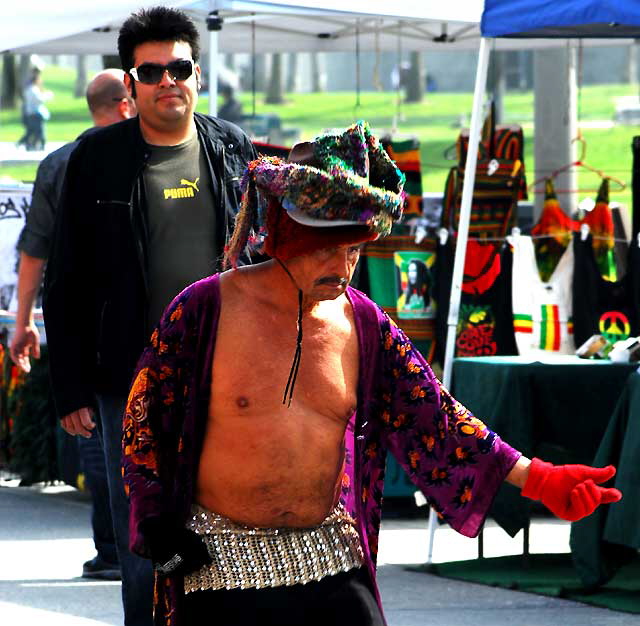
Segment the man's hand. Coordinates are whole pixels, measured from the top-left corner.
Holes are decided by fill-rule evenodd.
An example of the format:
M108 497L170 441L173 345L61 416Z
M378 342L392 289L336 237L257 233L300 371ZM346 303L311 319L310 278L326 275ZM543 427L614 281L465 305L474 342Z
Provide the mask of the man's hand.
M18 326L12 339L10 346L10 355L13 362L26 373L29 373L31 368L30 359L30 355L37 359L40 358L40 337L39 332L34 324L30 324L25 326Z
M86 438L90 438L92 434L91 431L95 428L95 424L93 420L93 412L89 407L85 407L72 412L61 419L61 425L64 430L71 435L78 435Z
M207 547L202 537L192 530L177 522L175 515L164 513L164 514L144 519L141 523L140 529L145 540L154 569L160 576L183 576L196 570L206 564L210 564L212 560Z
M583 465L564 465L556 466L550 463L534 458L531 462L528 477L521 492L523 496L536 500L540 500L547 508L557 516L568 521L577 521L593 513L599 505L619 501L622 497L622 493L614 488L599 487L597 483L604 483L615 475L615 467L596 468Z

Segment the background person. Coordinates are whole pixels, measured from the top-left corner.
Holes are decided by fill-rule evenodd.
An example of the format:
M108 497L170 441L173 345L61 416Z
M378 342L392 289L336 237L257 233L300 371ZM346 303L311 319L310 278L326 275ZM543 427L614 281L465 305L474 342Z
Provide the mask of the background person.
M17 246L20 252L18 275L18 307L16 319L16 329L10 344L10 355L15 364L28 374L31 368L30 357L40 358L40 336L33 317L34 306L40 289L53 231L55 217L60 201L65 172L69 158L81 139L95 129L125 120L135 115L135 106L128 94L123 81L124 71L109 68L97 74L87 86L86 97L94 126L83 133L74 141L51 153L40 163L35 181L29 213ZM78 441L80 458L92 500L92 532L97 555L83 565L83 576L91 578L120 579L109 501L104 456L99 438L95 434L89 439Z
M45 133L45 123L50 117L50 112L44 103L53 98L53 92L43 89L42 78L42 74L40 68L34 68L28 84L23 93L23 122L25 126L25 133L22 138L18 141L18 145L25 145L26 149L30 151L35 150L43 150L46 142Z
M244 116L241 102L236 99L233 87L227 84L223 84L220 88L220 92L223 98L223 103L218 112L218 117L238 125L241 125Z
M85 136L71 156L45 280L45 320L51 363L53 393L63 429L72 434L88 437L95 427L94 414L100 420L104 441L112 513L122 574L122 591L126 626L148 626L152 620L152 572L149 562L132 554L128 548L129 507L122 480L121 461L122 417L135 364L154 326L170 300L188 284L215 272L240 202L239 182L247 162L256 156L251 142L241 130L225 121L195 113L200 85L199 38L196 26L184 12L166 7L157 7L132 14L120 28L118 48L127 86L137 106L138 117Z

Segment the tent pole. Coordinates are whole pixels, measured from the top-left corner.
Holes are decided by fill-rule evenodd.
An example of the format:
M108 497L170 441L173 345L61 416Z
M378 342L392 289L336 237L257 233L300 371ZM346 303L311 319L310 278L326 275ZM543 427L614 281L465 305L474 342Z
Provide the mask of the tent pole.
M218 64L219 52L218 39L219 35L218 31L209 31L209 61L208 84L209 95L208 110L209 114L213 116L217 116L218 84Z
M488 39L483 37L480 43L467 154L464 177L459 220L447 324L448 328L445 351L443 374L443 384L446 388L450 388L456 332L459 314L464 266L476 169L480 135L483 122L482 117L483 101L486 88L488 62L490 49ZM430 507L428 551L427 563L432 563L434 538L436 527L436 512Z

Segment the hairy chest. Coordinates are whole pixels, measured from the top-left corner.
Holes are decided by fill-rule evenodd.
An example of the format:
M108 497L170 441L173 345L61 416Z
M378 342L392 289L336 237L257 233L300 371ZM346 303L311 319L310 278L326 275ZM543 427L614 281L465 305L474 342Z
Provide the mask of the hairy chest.
M283 396L291 370L296 347L296 319L280 319L276 316L262 315L251 312L230 312L221 314L212 371L212 395L211 408L214 414L280 412L283 408ZM292 407L347 418L355 409L357 398L358 364L358 343L353 318L340 311L322 319L311 317L303 318L303 334L301 358L293 395Z

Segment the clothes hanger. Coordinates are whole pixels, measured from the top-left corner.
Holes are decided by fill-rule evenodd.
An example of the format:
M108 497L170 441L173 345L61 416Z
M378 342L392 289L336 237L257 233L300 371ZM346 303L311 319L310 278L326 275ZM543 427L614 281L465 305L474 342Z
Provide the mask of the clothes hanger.
M577 142L580 146L580 154L578 159L560 167L549 174L539 178L528 186L528 191L532 191L535 193L544 193L544 188L537 188L540 183L545 183L547 180L556 178L560 174L575 168L581 168L594 173L603 179L609 179L610 182L618 186L611 191L623 191L626 187L626 183L619 179L610 175L586 162L586 142L580 130L577 136L570 142L573 144ZM572 190L557 190L558 193L597 193L597 189L574 189Z
M583 41L579 40L577 64L577 110L578 130L577 135L571 142L572 145L577 142L580 146L580 155L577 160L571 162L553 171L550 175L546 175L536 180L528 187L528 191L536 193L544 193L544 189L537 189L538 184L547 180L555 178L560 174L575 168L582 168L595 174L603 179L607 179L618 187L611 191L623 191L626 187L626 183L619 179L610 175L606 174L601 170L592 166L586 162L586 152L587 144L582 134L579 124L581 117L581 110L583 78ZM567 190L556 190L560 193L597 193L599 190L589 189L572 189ZM569 69L569 60L566 68ZM568 109L569 102L566 103Z

